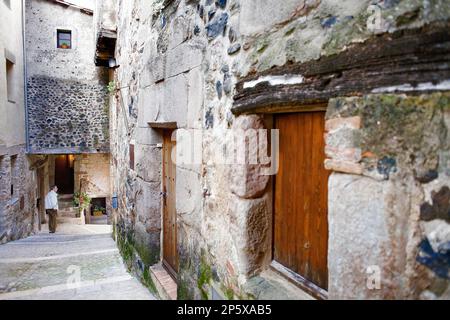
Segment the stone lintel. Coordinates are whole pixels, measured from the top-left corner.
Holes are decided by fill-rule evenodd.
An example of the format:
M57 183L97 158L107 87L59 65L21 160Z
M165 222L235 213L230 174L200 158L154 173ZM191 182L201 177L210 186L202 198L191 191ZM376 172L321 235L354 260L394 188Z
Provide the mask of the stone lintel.
M151 128L158 129L177 129L178 127L177 122L148 122L148 124Z

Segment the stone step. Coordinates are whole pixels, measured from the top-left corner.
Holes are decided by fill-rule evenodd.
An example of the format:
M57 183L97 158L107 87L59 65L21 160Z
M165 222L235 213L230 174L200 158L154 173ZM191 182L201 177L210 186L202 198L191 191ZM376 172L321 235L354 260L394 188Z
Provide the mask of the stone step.
M57 223L60 224L68 224L83 225L83 220L80 218L63 217L59 216L57 219Z
M64 208L64 207L59 206L59 210L62 211L73 211L78 209L78 208L73 206L67 207Z
M150 267L150 275L152 280L156 287L158 294L162 299L167 300L177 300L177 284L162 265L161 262L157 264Z
M60 210L68 210L66 211L76 210L78 207L71 206L63 207L59 204L58 203L59 209Z
M59 201L58 206L60 210L63 209L69 209L74 207L73 203L64 203L60 202Z
M67 217L76 218L78 213L78 211L59 211L58 214L58 216L63 217Z
M58 195L58 199L61 200L68 199L72 200L74 195L72 194L65 194L61 195Z

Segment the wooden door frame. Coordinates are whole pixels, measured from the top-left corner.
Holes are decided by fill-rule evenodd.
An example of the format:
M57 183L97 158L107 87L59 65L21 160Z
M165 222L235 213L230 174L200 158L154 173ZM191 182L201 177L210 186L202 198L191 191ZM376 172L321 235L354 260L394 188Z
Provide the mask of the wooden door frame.
M167 188L165 178L166 167L165 166L165 147L164 145L165 141L165 137L167 134L171 136L171 141L173 141L176 143L176 136L174 141L172 140L173 133L176 129L171 125L167 127L159 127L160 131L163 138L161 163L162 167L161 174L161 181L162 179L161 188L161 223L162 231L161 238L162 242L161 249L161 261L162 265L173 279L177 282L178 272L165 260L164 251L164 236L165 210L166 206L165 204L167 199L165 195ZM175 245L176 263L178 263L178 223L176 220L176 227ZM174 205L176 209L176 200ZM171 161L171 158L168 160ZM176 175L175 180L176 182Z
M272 206L272 225L271 236L272 240L271 247L271 258L270 269L274 271L302 290L306 292L317 299L324 300L328 300L328 291L320 287L301 275L284 266L275 260L275 247L274 243L275 239L275 201L276 175L274 175L271 180ZM272 117L272 128L276 130L276 116L283 114L295 114L311 112L326 112L327 108L327 104L321 104L323 105L318 105L313 109L309 108L299 109L296 108L289 112L277 112L271 113ZM327 256L328 254L328 245L327 247ZM329 275L329 271L327 267L328 276Z

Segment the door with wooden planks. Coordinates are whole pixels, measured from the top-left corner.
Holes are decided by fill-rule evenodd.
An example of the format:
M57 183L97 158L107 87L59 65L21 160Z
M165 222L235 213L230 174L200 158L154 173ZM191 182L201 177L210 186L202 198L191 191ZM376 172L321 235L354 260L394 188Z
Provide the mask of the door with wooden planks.
M327 208L329 171L324 168L325 153L324 128L324 112L306 112L304 113L282 114L275 116L275 126L279 131L280 136L279 147L279 170L274 183L274 216L273 259L280 265L299 283L313 288L324 289L318 291L326 291L328 286L327 252L328 248L328 231Z
M177 236L176 198L176 170L175 159L172 158L172 152L176 146L176 142L172 140L172 130L164 130L163 149L163 265L175 280L178 270Z

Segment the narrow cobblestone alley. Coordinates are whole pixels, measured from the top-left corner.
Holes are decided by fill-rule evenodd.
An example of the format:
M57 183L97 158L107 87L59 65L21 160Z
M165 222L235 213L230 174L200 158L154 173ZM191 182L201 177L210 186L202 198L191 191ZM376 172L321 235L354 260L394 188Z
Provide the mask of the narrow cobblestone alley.
M34 236L0 246L0 300L16 299L57 300L154 300L155 298L140 282L127 272L115 243L111 237L110 226L98 225L78 225L64 224L58 227L58 234L50 235L44 226L42 232Z

